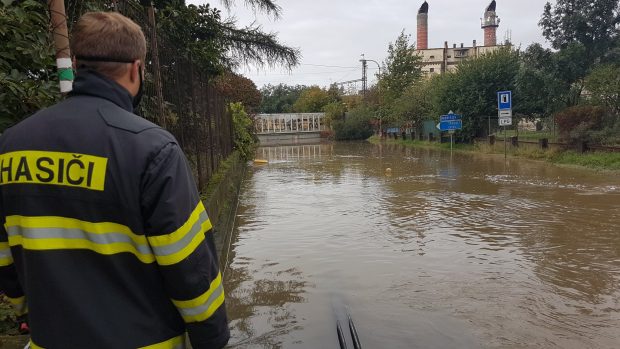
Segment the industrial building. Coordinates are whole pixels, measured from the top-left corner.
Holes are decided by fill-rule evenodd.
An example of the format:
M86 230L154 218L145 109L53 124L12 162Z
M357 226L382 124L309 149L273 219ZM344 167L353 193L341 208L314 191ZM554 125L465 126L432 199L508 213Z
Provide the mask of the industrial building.
M417 15L417 48L416 53L422 57L423 63L422 72L426 75L441 74L447 71L455 70L457 65L462 61L469 58L475 58L498 49L503 46L497 44L497 40L496 31L499 26L500 20L496 12L496 1L493 0L486 9L484 16L481 20L481 27L484 32L484 45L479 47L474 39L472 46L466 46L462 43L459 45L453 43L451 48L446 40L443 47L437 48L428 48L428 35L429 31L428 24L429 6L426 0L420 8Z

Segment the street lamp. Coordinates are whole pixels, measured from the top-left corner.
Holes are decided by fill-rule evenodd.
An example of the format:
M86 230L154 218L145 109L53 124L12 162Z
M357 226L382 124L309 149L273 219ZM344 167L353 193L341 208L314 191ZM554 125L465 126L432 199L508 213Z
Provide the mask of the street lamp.
M381 139L383 135L382 130L382 124L381 103L381 94L379 81L381 74L381 69L380 65L377 61L369 59L365 59L363 53L360 62L365 62L369 61L374 63L377 65L379 78L377 81L378 94L379 100L379 129L380 137Z

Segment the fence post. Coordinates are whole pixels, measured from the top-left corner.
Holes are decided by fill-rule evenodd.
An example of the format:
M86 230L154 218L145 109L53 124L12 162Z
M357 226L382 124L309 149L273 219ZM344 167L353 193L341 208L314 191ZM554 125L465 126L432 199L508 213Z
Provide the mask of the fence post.
M194 134L193 145L194 150L195 154L198 179L198 185L200 191L206 184L204 178L201 158L200 155L200 148L199 144L200 136L200 117L197 110L196 105L196 96L195 91L194 76L193 61L190 54L189 61L189 80L188 78L190 93L190 100L191 108L190 117L192 121L191 127Z
M206 86L207 103L206 101L207 113L208 133L209 147L210 159L211 173L214 173L216 168L215 163L214 144L213 133L214 135L213 127L212 123L213 123L212 113L213 113L211 94L211 90L210 86Z

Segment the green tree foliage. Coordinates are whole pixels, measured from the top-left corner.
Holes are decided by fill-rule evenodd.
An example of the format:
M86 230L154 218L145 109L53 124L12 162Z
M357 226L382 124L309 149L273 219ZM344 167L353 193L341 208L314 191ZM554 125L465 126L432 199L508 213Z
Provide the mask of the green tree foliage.
M387 122L395 123L400 126L404 123L412 125L420 124L421 121L429 119L433 117L434 107L431 100L433 83L435 79L431 78L432 79L422 80L410 86L403 91L402 95L392 102L389 112Z
M332 121L332 127L335 133L335 140L361 140L369 138L373 133L371 121L375 116L375 112L367 107L360 107L348 113L344 118Z
M331 100L330 96L327 91L323 89L318 86L312 86L303 90L298 98L295 102L293 106L293 111L296 112L306 113L317 112L322 112L324 107L328 104Z
M301 85L291 86L283 84L273 85L268 84L261 89L262 101L260 109L260 113L288 113L293 111L293 104L297 101L303 90L308 87Z
M442 114L448 113L450 110L463 115L463 129L457 134L457 138L469 142L476 137L484 135L487 123L487 116L497 115L497 91L508 90L514 90L519 64L519 54L509 48L503 48L494 52L484 55L479 58L465 61L460 64L455 72L442 75L435 80L432 91L434 110ZM513 97L516 106L519 102L519 97L516 93Z
M569 45L577 43L585 48L585 65L589 65L604 57L611 47L615 45L620 34L619 28L620 20L620 3L616 0L556 0L554 6L550 2L546 3L542 17L539 23L543 30L543 34L551 43L554 48L559 50L567 48Z
M218 90L226 100L232 103L241 102L246 112L250 114L256 114L260 106L262 97L260 92L253 81L236 73L228 71L216 79L216 86Z
M325 124L330 128L334 120L340 120L344 118L346 111L346 106L343 102L339 101L332 101L323 108L324 113L325 111Z
M202 68L214 73L220 72L223 68L230 69L245 64L253 64L257 66L272 66L281 65L290 68L298 64L300 53L298 49L287 46L279 42L276 33L264 32L260 26L254 25L239 28L234 18L222 18L221 11L209 4L196 6L192 5L186 5L185 1L175 0L163 0L156 3L159 9L158 26L171 36L174 42L184 44L186 52L206 65ZM250 0L245 3L255 9L279 16L280 7L270 0ZM235 1L231 0L224 0L224 5L229 6Z
M585 83L586 90L590 96L590 102L593 104L605 107L620 118L620 64L605 64L595 68L590 75L586 78Z
M407 88L422 77L421 68L422 58L418 55L412 53L415 52L415 46L409 43L410 36L403 32L398 37L394 43L390 43L388 47L388 55L383 64L382 70L379 79L381 94L385 102L389 104L390 102L399 98Z
M178 52L186 58L191 58L193 63L200 69L211 76L217 76L233 65L226 53L226 47L224 43L221 14L218 9L212 8L209 4L198 6L173 3L159 10L157 24L159 32L163 35L167 42L174 43L178 48Z
M253 156L254 150L256 143L256 139L253 130L253 122L244 109L243 105L238 102L236 103L231 103L229 106L232 116L233 123L234 139L235 148L239 151L242 158L249 161Z
M59 98L58 83L55 73L53 48L48 30L49 18L44 4L38 1L28 0L13 4L0 4L0 130L53 103Z
M550 115L555 111L569 103L571 87L571 84L559 78L558 61L555 53L548 49L544 49L540 44L535 43L529 46L521 55L520 67L516 78L515 89L515 96L518 96L518 104L515 104L513 112L531 119L539 117L545 117Z

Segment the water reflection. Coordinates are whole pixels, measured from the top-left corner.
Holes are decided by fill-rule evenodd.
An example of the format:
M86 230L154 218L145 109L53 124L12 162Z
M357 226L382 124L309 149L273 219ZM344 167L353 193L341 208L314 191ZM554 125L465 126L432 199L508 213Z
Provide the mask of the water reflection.
M229 297L228 306L233 322L233 347L306 348L335 347L333 299L335 294L354 312L360 336L367 347L412 348L502 348L525 347L548 348L615 348L620 341L620 177L537 163L500 157L407 148L399 146L355 143L259 149L258 156L271 160L267 166L253 167L245 181L225 280Z

